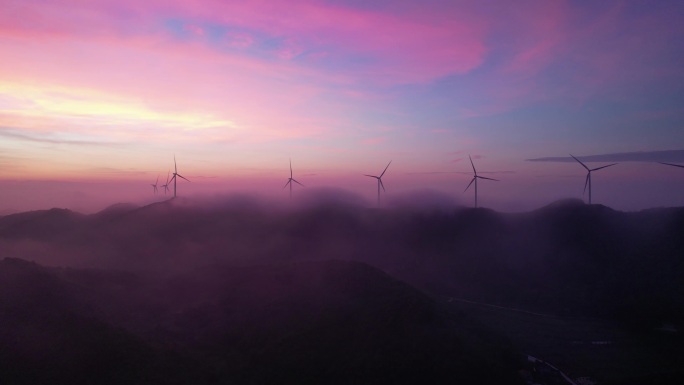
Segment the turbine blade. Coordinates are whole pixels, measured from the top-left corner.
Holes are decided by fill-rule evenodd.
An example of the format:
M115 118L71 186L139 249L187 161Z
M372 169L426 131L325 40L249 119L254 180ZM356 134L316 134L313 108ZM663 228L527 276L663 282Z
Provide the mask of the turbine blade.
M585 180L585 184L583 192L583 194L587 192L586 191L589 181L590 175L590 173L588 173L586 178Z
M470 161L474 174L477 175L476 170L474 166L474 164L470 155L469 156Z
M174 168L176 174L177 172L177 167L176 163L175 154L174 155Z
M464 191L465 193L473 183L474 182L476 178L474 177L473 177L468 185Z
M577 158L571 154L569 155L573 158L579 163L588 171L590 171L590 169L583 163Z
M186 178L179 174L177 174L177 176L189 182L190 182L190 180Z
M379 177L375 176L366 174L362 174L365 176L375 178L377 179Z
M664 165L667 165L677 167L684 168L684 165L675 164L671 163L661 162L657 162Z
M287 187L291 182L291 179L288 179L288 180L284 186L283 189Z
M499 181L499 180L491 178L479 176L477 176L477 178L490 180L495 181Z
M290 178L294 177L293 176L292 166L291 163L291 158L289 161L290 167L290 171L291 175Z
M293 179L291 180L298 184L304 187L305 186L296 180Z
M174 176L169 180L169 183L172 182L176 179L176 174L172 175Z
M390 165L392 161L390 161L384 170L379 177L381 178L385 173Z
M381 178L378 178L378 181L383 190L383 192L386 192L384 185Z
M158 173L157 179L155 183L155 185L158 183L159 179L159 175Z
M614 163L612 164L611 164L604 166L592 169L591 171L595 171L605 168L616 165L618 163Z

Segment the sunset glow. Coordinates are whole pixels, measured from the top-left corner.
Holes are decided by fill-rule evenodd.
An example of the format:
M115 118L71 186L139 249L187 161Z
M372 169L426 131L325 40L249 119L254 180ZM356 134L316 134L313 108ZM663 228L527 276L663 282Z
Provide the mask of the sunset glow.
M182 186L186 195L243 191L287 198L282 186L289 176L288 159L292 159L297 179L309 188L345 188L374 203L376 185L361 174L378 174L390 159L394 162L383 179L390 199L428 190L451 197L461 204L472 205L472 192L462 193L471 177L470 153L478 168L501 182L481 184L480 204L500 210L527 210L565 197L582 197L584 172L579 164L554 161L531 162L526 159L611 154L648 153L646 161L614 160L622 164L594 175L594 202L625 210L684 205L684 170L654 162L684 163L684 27L682 2L578 2L382 1L156 1L0 0L0 213L60 206L89 211L122 201L146 202L164 198L152 195L151 183L172 169L175 154L182 174L193 181ZM665 156L661 151L678 150Z

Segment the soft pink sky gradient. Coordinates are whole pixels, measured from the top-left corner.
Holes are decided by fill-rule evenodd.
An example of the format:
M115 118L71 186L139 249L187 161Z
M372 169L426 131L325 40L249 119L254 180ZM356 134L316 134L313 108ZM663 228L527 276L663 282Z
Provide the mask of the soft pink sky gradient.
M472 202L471 192L461 193L469 181L467 155L472 154L479 169L502 181L480 184L480 204L500 210L527 210L564 197L582 197L584 172L579 164L525 161L530 158L684 149L684 2L466 1L377 1L153 1L0 0L0 213L57 206L92 211L120 201L146 202L156 199L149 184L166 175L176 154L180 173L193 181L178 187L182 195L209 194L240 191L284 198L288 195L281 189L289 174L288 159L292 157L297 179L311 188L340 186L374 201L375 183L360 174L379 172L390 159L393 163L384 179L390 198L429 188L467 205ZM628 162L594 175L594 202L628 210L667 205L684 205L684 170L650 163ZM653 160L684 164L684 159L660 159L655 154Z

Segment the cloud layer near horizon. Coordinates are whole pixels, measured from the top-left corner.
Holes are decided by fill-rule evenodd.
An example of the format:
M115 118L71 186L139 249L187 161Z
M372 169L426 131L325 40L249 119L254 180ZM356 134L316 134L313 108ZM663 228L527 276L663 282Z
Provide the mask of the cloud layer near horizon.
M585 162L684 162L684 150L667 150L665 151L645 151L605 154L578 156L577 158ZM569 156L567 157L550 157L527 159L527 161L536 162L576 162L573 158Z

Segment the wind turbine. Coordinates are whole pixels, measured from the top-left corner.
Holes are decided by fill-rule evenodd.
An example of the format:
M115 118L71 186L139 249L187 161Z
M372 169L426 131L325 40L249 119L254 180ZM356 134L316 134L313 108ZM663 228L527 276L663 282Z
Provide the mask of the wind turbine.
M612 166L618 164L616 163L615 163L596 168L592 169L590 169L583 163L577 158L570 154L570 156L583 166L587 171L588 172L585 180L585 184L583 193L586 192L588 185L588 203L591 204L591 196L592 198L591 189L592 186L591 181L591 172L595 171Z
M495 181L500 181L495 179L481 176L478 175L474 166L474 164L470 155L469 156L470 161L473 169L474 175L470 182L464 191L464 194L474 182L475 186L474 185L475 198L475 203L474 207L476 208L478 207L477 192L477 180L479 179L483 179Z
M166 184L160 186L164 188L165 195L169 190L168 186L169 182L169 176L170 172L171 171L167 172Z
M390 161L386 167L380 175L378 176L371 175L365 174L364 175L368 177L376 178L378 182L377 192L378 196L378 207L380 207L380 189L382 186L382 190L385 191L384 185L381 178L384 175L392 161Z
M287 187L289 184L290 188L289 190L290 196L290 200L292 197L292 182L294 182L304 187L305 186L293 178L293 174L291 162L291 158L290 160L290 177L289 177L287 182L283 188Z
M684 165L675 164L671 163L661 162L657 162L664 165L667 165L677 167L684 168Z
M177 173L177 168L175 156L174 154L174 171L172 179L171 177L171 181L173 181L174 185L174 198L176 197L176 193L177 177L179 177L186 180L186 181L190 182L188 179Z
M157 178L157 179L155 183L156 184L151 184L151 186L153 187L153 191L155 195L158 191L157 184L158 186L159 174Z

